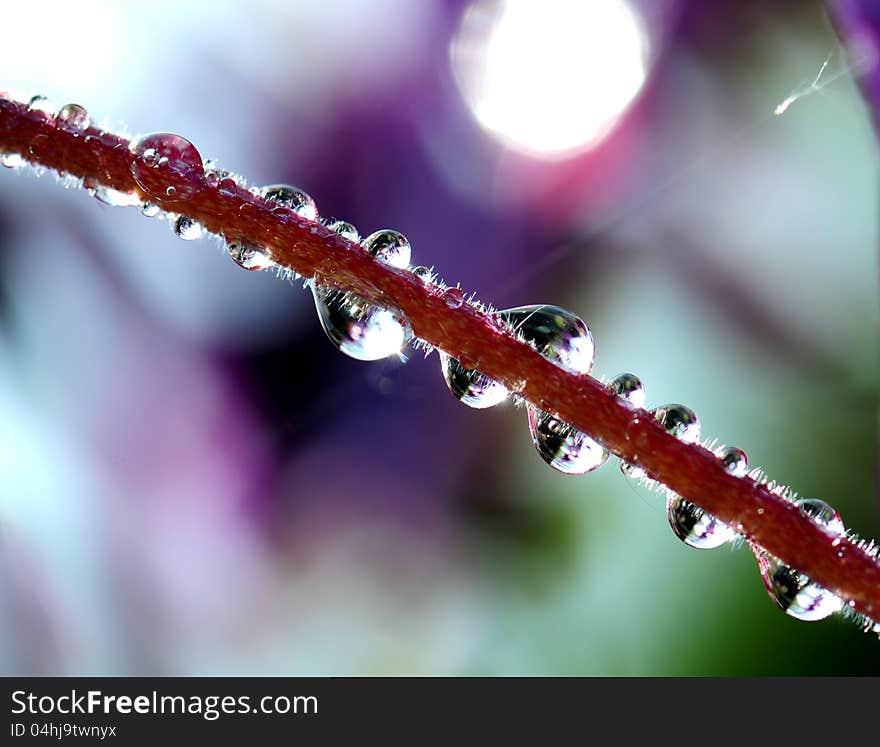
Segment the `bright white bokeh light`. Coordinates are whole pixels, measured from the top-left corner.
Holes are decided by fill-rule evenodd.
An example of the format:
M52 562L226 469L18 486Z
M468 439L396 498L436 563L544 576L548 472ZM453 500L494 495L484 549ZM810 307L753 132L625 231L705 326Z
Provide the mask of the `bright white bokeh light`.
M481 0L468 8L451 47L452 68L460 90L479 123L512 149L548 159L573 155L595 146L609 133L643 86L646 79L649 41L640 15L624 0Z
M24 100L35 94L47 95L58 107L71 100L81 100L94 107L106 104L116 90L125 86L129 80L129 69L126 61L134 44L131 25L126 23L126 6L110 0L85 0L73 3L62 0L44 0L39 3L6 3L3 8L3 40L0 46L0 88Z

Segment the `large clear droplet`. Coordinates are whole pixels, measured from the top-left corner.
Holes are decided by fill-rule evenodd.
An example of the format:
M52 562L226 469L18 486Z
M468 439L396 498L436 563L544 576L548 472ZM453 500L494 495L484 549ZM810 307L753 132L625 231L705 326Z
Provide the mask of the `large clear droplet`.
M640 379L636 375L629 373L623 373L614 378L608 385L608 389L635 408L643 408L645 403L645 393L643 385Z
M563 369L576 374L587 374L591 370L595 352L593 338L586 324L579 318L567 310L552 305L534 305L514 308L499 312L499 316L521 337L534 345L538 352Z
M314 221L319 216L316 204L312 197L303 190L292 185L280 184L265 186L259 192L264 199L275 202L280 206L291 210L301 217Z
M327 228L333 231L349 241L357 244L360 240L360 236L356 227L349 222L338 219L327 219L324 223Z
M181 215L174 220L172 226L173 231L178 238L185 240L196 240L201 238L205 235L205 230L202 224L187 216Z
M553 415L534 408L529 407L529 424L533 442L541 458L549 465L555 469L566 474L582 474L597 469L608 459L608 453L601 445L584 433Z
M383 229L370 234L362 243L363 248L381 262L399 269L405 269L409 267L411 256L411 247L409 242L403 234L391 229Z
M484 409L500 404L508 397L509 392L502 384L476 370L465 368L459 361L440 351L440 356L442 372L448 388L456 398L464 404L476 409Z
M336 290L329 291L313 286L312 290L320 322L329 339L342 352L358 360L371 361L399 354L411 335L408 324L395 312L370 304L354 295Z
M667 502L667 511L669 524L676 536L689 546L698 549L714 549L735 539L737 534L731 527L693 503L679 496L671 496ZM699 424L692 412L682 406L666 406L662 421L669 431L680 437L681 428L685 430L685 440L692 442L699 440ZM743 476L748 470L748 462L745 452L734 447L728 447L717 453L724 466L726 471L737 476ZM696 434L688 434L687 429L694 427L695 422L697 427ZM654 413L656 417L659 410Z
M546 305L530 305L501 311L498 316L521 338L531 343L539 353L558 366L571 373L585 375L591 370L595 352L592 336L586 324L571 312L556 306ZM568 474L580 474L596 469L604 463L608 455L604 448L586 434L551 414L530 407L528 411L530 429L534 445L542 459L555 469Z
M695 443L699 441L701 429L700 422L693 410L683 405L677 404L671 404L652 410L653 414L667 432L686 443Z
M83 107L74 103L68 103L59 110L56 117L59 127L67 132L80 133L88 129L91 123L90 116L87 110Z
M815 621L824 619L840 611L843 607L843 600L825 588L813 582L809 577L778 559L771 557L766 557L759 560L763 582L771 598L786 614L803 621Z
M201 156L193 144L187 139L173 133L153 133L137 138L131 145L131 151L135 157L131 165L131 172L139 187L153 199L181 201L188 200L204 186L204 168ZM175 181L174 185L168 185L169 177Z
M688 546L697 549L713 549L721 546L735 539L736 533L727 525L695 504L675 494L667 499L667 515L670 526L677 537Z
M443 293L443 300L447 307L451 309L457 309L462 307L465 302L464 292L458 287L448 287Z
M716 454L723 464L726 471L734 476L741 477L745 475L748 471L748 459L746 453L741 449L734 447L726 447Z
M829 504L821 499L813 498L802 498L795 501L796 505L827 531L833 534L838 535L844 534L846 530L845 526L839 513Z
M251 271L259 271L266 270L274 264L271 254L268 249L244 242L236 241L227 241L227 251L231 259L242 268Z

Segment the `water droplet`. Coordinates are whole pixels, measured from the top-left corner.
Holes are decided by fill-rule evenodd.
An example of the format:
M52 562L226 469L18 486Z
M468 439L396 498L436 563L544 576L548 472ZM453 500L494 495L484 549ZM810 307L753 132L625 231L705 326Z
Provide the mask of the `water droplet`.
M563 369L576 374L588 374L592 367L595 350L592 336L586 324L572 313L559 307L548 305L532 305L505 310L498 313L517 334L534 345L538 352Z
M37 134L30 142L28 148L32 160L39 161L42 154L44 154L51 148L51 144L49 136L45 134Z
M178 238L185 240L197 240L204 236L205 230L202 224L187 216L182 215L175 218L172 224L172 230Z
M207 185L211 188L217 188L222 180L231 175L227 170L220 168L216 159L209 159L204 161L205 180Z
M824 501L816 498L802 498L795 501L796 505L827 531L836 535L841 535L845 533L846 529L844 524L840 515L831 505Z
M844 601L828 590L812 581L809 577L774 557L768 557L760 562L762 579L770 597L786 614L803 621L815 621L824 619L840 611Z
M83 107L74 103L68 103L59 110L56 118L60 128L68 132L79 133L83 132L88 129L91 123L90 116L87 110Z
M87 186L87 191L96 199L102 203L112 207L130 207L140 204L140 199L136 193L132 192L125 192L111 188L105 185L97 184L92 184L92 186Z
M27 109L31 112L35 112L50 117L54 116L56 108L53 102L43 95L34 95L28 102Z
M238 182L233 177L221 177L221 178L217 186L221 195L228 197L234 196L238 194L239 186Z
M274 264L271 254L268 249L247 243L246 242L227 242L227 251L229 255L241 268L252 271L259 271L267 269Z
M159 200L173 198L176 202L190 199L204 185L204 168L200 154L193 144L185 138L171 133L153 133L139 138L132 142L130 148L135 157L131 165L131 172L139 187L149 196ZM175 185L169 186L167 182L169 178L175 179Z
M553 468L566 474L582 474L597 469L608 459L608 452L598 443L586 434L551 414L529 407L529 425L533 442L541 458Z
M652 414L661 424L666 431L685 443L695 443L699 441L701 428L699 421L694 411L684 405L676 404L670 404L652 410Z
M677 495L669 497L667 501L667 515L670 526L677 537L688 546L697 549L713 549L721 546L735 539L736 533L732 528L693 503Z
M264 187L260 190L260 194L264 199L275 202L281 207L291 210L298 215L312 221L317 219L318 213L315 201L306 192L295 186L282 184L276 184Z
M10 169L18 169L24 164L24 160L19 153L12 152L8 152L0 154L0 165Z
M250 202L243 202L238 209L241 216L249 220L255 218L258 213L258 209L257 206Z
M144 216L152 218L160 215L162 211L160 207L154 203L148 202L144 202L141 208L141 211Z
M362 299L349 293L312 287L312 290L320 322L326 334L337 349L355 359L366 361L372 361L399 354L411 335L408 325L397 313L368 303Z
M464 404L476 409L485 409L499 404L507 398L509 392L502 384L474 369L465 368L459 361L440 351L441 368L444 378L449 389L456 398Z
M404 235L394 230L388 229L383 229L370 234L362 243L363 248L380 262L399 269L405 269L409 267L411 256L411 246Z
M746 453L741 449L734 447L726 447L716 454L723 464L726 471L734 476L741 477L747 474L748 470L748 459Z
M356 227L352 224L346 221L338 219L330 219L325 222L325 226L349 241L356 243L360 242L360 236Z
M417 266L410 269L413 274L425 283L429 285L434 283L434 274L432 269L424 266Z
M643 408L645 403L645 393L643 385L640 379L636 375L629 373L622 373L613 379L608 385L608 389L635 408Z
M644 469L637 465L632 463L621 461L620 466L621 474L628 479L635 480L640 480L646 478L647 474Z
M464 303L464 295L461 289L456 287L450 287L445 290L443 294L443 300L447 307L454 309L460 308Z

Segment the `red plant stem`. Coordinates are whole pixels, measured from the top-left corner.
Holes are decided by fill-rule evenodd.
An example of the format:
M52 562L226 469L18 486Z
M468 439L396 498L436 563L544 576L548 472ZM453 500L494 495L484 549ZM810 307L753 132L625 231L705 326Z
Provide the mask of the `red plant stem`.
M417 337L503 383L542 410L549 411L595 438L621 459L638 464L652 478L734 527L749 541L807 574L810 578L841 596L852 608L872 618L880 617L880 562L847 538L834 538L791 503L749 477L735 477L727 473L712 452L698 445L687 445L666 432L646 411L634 410L591 377L571 374L556 366L502 327L494 316L467 305L446 304L443 290L425 283L411 273L388 267L322 225L302 219L288 211L274 211L272 205L243 188L223 191L204 182L185 202L159 198L142 190L131 175L134 158L125 139L93 128L78 133L60 129L49 115L28 110L24 104L0 97L0 152L17 152L30 162L124 192L135 192L169 212L182 213L202 223L208 231L271 248L275 261L322 285L353 292L367 300L403 311ZM190 185L170 172L161 184L177 186L179 194Z

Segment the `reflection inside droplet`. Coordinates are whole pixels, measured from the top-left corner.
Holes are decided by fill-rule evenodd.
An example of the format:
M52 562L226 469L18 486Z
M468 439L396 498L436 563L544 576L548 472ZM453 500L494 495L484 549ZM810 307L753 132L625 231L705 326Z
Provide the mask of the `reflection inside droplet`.
M441 351L440 356L442 372L448 388L456 398L464 404L477 409L483 409L492 407L504 401L508 395L508 390L500 383L483 374L477 370L465 368L460 362Z
M838 612L843 608L843 601L827 589L814 582L804 574L775 558L768 558L761 565L762 580L771 599L789 616L805 621L818 621Z
M595 353L595 348L592 336L586 324L579 317L560 307L542 304L512 308L499 312L499 316L504 320L515 334L534 345L536 350L555 364L572 373L579 374L588 374L592 367Z
M149 196L156 199L166 199L185 200L191 198L200 188L204 180L204 168L200 154L193 144L185 138L171 133L153 133L138 138L131 143L130 148L135 157L131 165L131 172L139 187ZM177 185L167 185L168 175L177 180Z
M586 434L548 413L529 407L529 425L534 445L542 459L553 468L565 474L582 474L597 469L608 459L608 452L598 443Z
M327 336L340 351L358 360L369 361L382 359L399 353L412 335L408 326L400 314L368 303L353 294L313 287L312 290L320 322Z
M677 495L672 495L667 501L667 516L670 526L675 534L684 544L696 549L713 549L721 546L735 539L736 533L727 525L695 504Z

